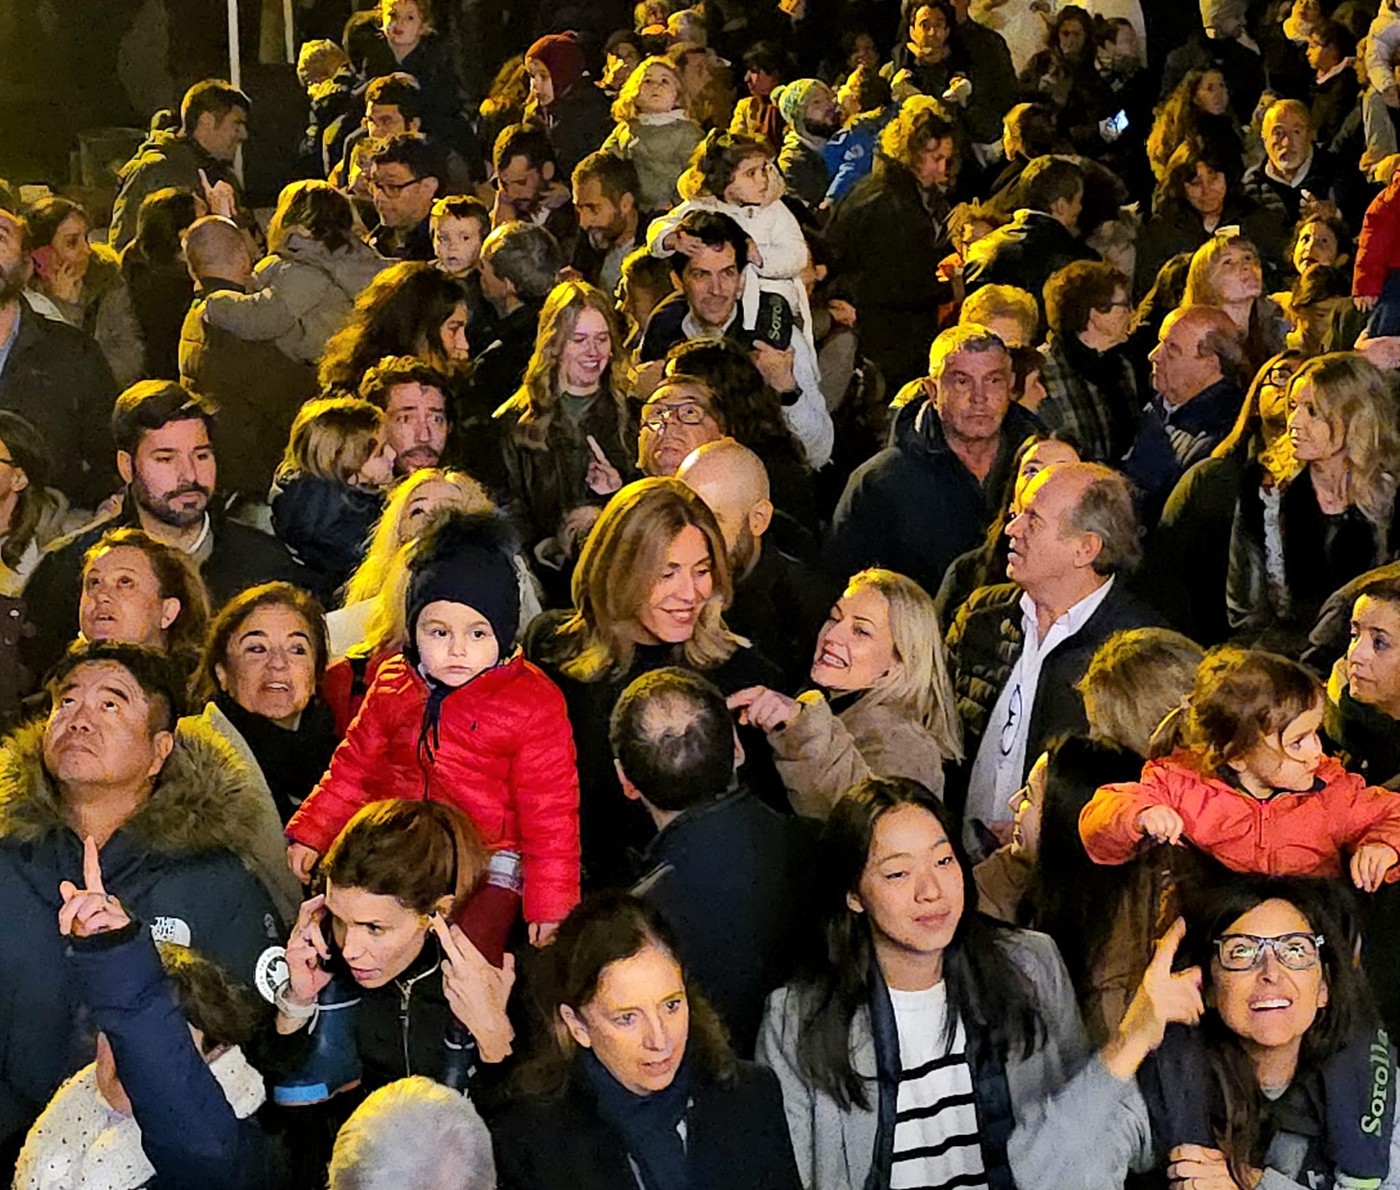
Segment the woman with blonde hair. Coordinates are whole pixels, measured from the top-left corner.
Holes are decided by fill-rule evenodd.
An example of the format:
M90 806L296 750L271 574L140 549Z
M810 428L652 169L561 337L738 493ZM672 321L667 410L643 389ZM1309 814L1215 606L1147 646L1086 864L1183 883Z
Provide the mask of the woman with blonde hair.
M268 255L256 268L249 294L227 290L211 295L206 302L205 320L246 341L272 341L291 360L316 365L330 337L348 321L356 298L389 263L356 235L354 211L348 198L323 180L301 180L284 187L268 228Z
M608 742L608 725L614 702L633 679L658 668L674 665L700 673L727 695L749 686L776 684L778 671L726 627L722 614L733 594L724 538L708 506L680 480L657 477L630 483L612 498L588 536L572 578L572 610L544 612L526 631L525 656L543 668L564 691L577 745L582 794L581 815L584 867L593 883L606 884L628 877L628 848L644 846L655 830L643 809L622 797Z
M572 542L591 519L604 496L632 474L637 435L621 388L622 340L612 302L602 291L582 281L566 281L553 288L541 311L535 347L519 390L494 413L505 429L502 438L511 498L537 558L562 569L572 555Z
M308 401L299 411L290 430L286 451L277 471L269 497L274 532L296 559L316 575L315 587L322 599L331 598L363 560L369 536L382 512L384 490L392 480L395 454L382 435L383 413L378 407L358 398L328 397Z
M850 787L870 777L909 777L937 795L943 788L943 763L963 759L962 735L934 602L912 579L874 567L854 575L819 633L809 678L816 688L794 699L772 689L757 687L739 691L728 700L740 713L740 721L764 730L795 812L823 820Z
M651 56L642 61L629 75L611 109L616 124L601 149L632 162L637 171L640 188L637 205L644 211L666 210L678 201L677 179L687 169L692 153L705 134L689 113L689 98L677 68L664 57Z
M1182 306L1211 306L1225 311L1240 331L1245 357L1251 373L1256 372L1265 361L1283 349L1288 325L1279 306L1265 294L1262 263L1256 246L1241 234L1221 232L1212 236L1194 252L1188 271Z
M1360 574L1394 558L1400 543L1395 504L1400 466L1400 431L1393 388L1387 377L1359 353L1327 354L1306 362L1293 376L1288 389L1288 432L1294 459L1294 472L1286 480L1274 478L1257 461L1246 475L1236 509L1231 541L1227 599L1232 628L1258 636L1273 629L1286 636L1276 647L1299 643L1288 634L1308 632L1326 598Z

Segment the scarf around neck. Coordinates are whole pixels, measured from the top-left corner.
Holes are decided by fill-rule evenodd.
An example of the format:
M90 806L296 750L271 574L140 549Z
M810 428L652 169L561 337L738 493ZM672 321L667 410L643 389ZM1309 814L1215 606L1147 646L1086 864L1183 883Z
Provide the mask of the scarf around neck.
M683 1058L670 1085L664 1089L645 1096L637 1095L623 1087L590 1050L583 1050L580 1063L586 1082L594 1094L600 1118L622 1138L629 1156L638 1166L647 1190L688 1190L690 1183L686 1146L679 1129L690 1106L691 1075L689 1054Z

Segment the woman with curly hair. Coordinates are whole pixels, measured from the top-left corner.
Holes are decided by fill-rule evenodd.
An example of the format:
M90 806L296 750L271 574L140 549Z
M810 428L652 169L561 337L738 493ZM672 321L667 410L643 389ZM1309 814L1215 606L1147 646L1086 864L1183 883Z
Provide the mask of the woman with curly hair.
M1190 71L1157 109L1152 129L1148 137L1148 157L1155 177L1160 181L1164 176L1172 156L1181 144L1195 143L1212 148L1224 160L1230 163L1235 177L1242 171L1243 143L1231 111L1229 86L1222 72L1215 69Z
M1288 429L1295 465L1290 478L1278 481L1257 462L1246 476L1236 510L1231 543L1227 595L1231 626L1238 632L1308 632L1327 597L1360 574L1394 558L1400 545L1400 517L1396 516L1397 479L1400 475L1400 436L1395 397L1388 379L1372 364L1357 353L1334 353L1309 360L1293 376L1288 389Z
M418 357L446 375L458 371L467 358L466 328L468 319L465 292L460 283L444 274L430 262L404 261L385 268L358 294L346 325L327 340L318 371L321 388L338 390L339 395L356 396L365 373L386 357L408 355Z
M631 473L636 443L620 382L621 338L611 300L603 292L581 281L568 281L554 287L541 312L535 346L520 389L495 412L500 424L511 497L529 531L528 544L545 543L535 556L561 563L574 552L567 544L592 517L602 495L616 490Z

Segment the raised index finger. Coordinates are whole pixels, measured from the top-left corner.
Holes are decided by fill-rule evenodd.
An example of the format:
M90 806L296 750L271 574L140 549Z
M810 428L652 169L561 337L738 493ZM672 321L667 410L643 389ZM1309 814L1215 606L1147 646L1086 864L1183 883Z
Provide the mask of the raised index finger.
M90 835L85 838L84 845L84 880L87 891L99 894L105 895L98 848L94 837Z
M586 437L586 442L594 456L600 463L611 466L609 459L593 435L589 434Z
M761 686L755 686L739 690L727 696L726 703L728 709L733 710L744 708L749 706L761 695L765 692L766 688Z

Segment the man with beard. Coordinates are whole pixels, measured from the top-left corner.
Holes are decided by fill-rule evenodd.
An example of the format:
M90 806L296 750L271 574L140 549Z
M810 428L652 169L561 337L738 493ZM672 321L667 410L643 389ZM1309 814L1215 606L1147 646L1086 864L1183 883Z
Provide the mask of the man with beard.
M309 576L274 537L225 518L219 505L211 504L219 473L212 437L213 409L204 399L174 381L139 381L120 395L111 414L111 433L116 445L116 466L126 487L124 503L115 518L80 532L44 558L26 586L26 603L34 634L22 644L29 674L41 679L77 633L83 555L106 531L121 526L138 527L158 541L187 553L198 567L216 607L246 587L277 579L309 587Z
M639 211L636 199L640 189L636 168L631 162L608 152L598 151L584 158L574 170L572 181L573 201L580 233L571 265L590 283L612 294L620 281L623 261L634 249L646 245L646 231L651 219Z
M116 394L115 382L100 348L88 334L63 322L46 319L21 298L30 272L29 228L21 216L0 209L0 408L19 414L38 429L54 458L62 463L59 487L77 504L90 507L112 490L110 443L104 422Z
M684 460L675 474L713 511L725 540L734 588L732 602L725 614L727 624L737 633L753 641L760 653L781 667L788 689L796 690L807 684L814 643L840 588L796 558L782 552L765 537L778 516L771 501L768 475L761 457L732 438L722 438L697 447Z
M192 224L185 237L186 263L196 288L195 298L182 326L179 359L180 380L187 388L206 398L220 413L218 432L224 458L222 488L254 506L265 502L273 476L285 450L291 426L300 405L319 392L315 368L287 357L271 340L244 340L204 318L208 296L220 292L247 293L254 272L246 236L230 219L208 215Z
M405 476L417 470L439 466L447 441L449 426L446 397L447 381L442 375L414 356L388 357L366 374L359 390L359 396L384 411L383 431L386 445L394 451L396 475Z
M493 149L493 162L497 194L492 213L493 227L498 228L510 222L526 222L548 230L561 247L566 260L571 256L578 236L579 226L566 181L559 177L559 168L547 134L542 128L527 124L508 125L498 136Z

